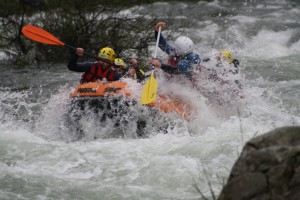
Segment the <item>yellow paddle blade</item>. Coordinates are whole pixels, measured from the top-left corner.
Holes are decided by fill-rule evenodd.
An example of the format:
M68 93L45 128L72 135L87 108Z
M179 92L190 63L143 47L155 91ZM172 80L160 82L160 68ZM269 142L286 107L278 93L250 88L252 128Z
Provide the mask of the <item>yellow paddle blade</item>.
M141 98L141 104L148 104L154 101L155 101L156 97L157 89L157 81L154 77L153 73L152 73L149 80L146 83L143 89L143 92Z

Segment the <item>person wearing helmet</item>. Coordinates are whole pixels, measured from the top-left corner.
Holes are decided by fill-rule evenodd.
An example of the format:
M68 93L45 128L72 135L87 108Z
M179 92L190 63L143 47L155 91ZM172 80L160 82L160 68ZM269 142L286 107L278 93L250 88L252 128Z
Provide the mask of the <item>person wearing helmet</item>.
M220 54L219 61L224 60L222 61L227 61L229 64L234 66L234 68L230 70L229 69L229 73L233 74L235 75L239 73L239 64L240 64L238 60L233 58L231 52L227 50L223 50ZM234 80L235 83L239 89L237 92L237 93L241 98L245 96L244 95L242 91L242 85L240 81L241 80Z
M82 56L84 52L84 49L80 48L76 48L76 53L72 56L70 61L68 64L68 69L72 71L79 72L84 72L81 79L80 83L94 82L98 80L102 80L106 79L108 81L115 81L120 79L121 75L121 74L116 71L113 67L115 58L115 52L112 48L108 47L105 47L100 50L98 54L99 60L95 62L93 62L77 63L78 58Z
M228 50L223 50L217 57L218 62L217 67L221 67L218 65L222 65L222 62L227 61L229 64L233 66L228 72L234 75L235 75L239 74L239 64L240 64L238 60L233 58L233 57L230 51ZM243 88L240 80L234 80L234 81L238 88L236 91L237 95L241 97L242 98L244 97L244 93L242 91Z
M228 50L223 50L219 55L218 57L217 55L217 60L221 62L223 61L227 61L229 64L233 64L236 69L237 70L232 71L233 74L237 74L238 72L239 61L238 60L233 58L231 52Z
M218 62L216 66L217 67L222 67L222 66L224 62L227 62L231 65L229 66L233 66L228 72L235 75L239 73L239 62L238 60L233 58L231 52L228 50L223 50L216 58ZM243 88L242 87L239 81L237 80L235 81L239 88Z
M236 58L235 60L229 50L223 50L215 56L217 63L214 68L210 68L203 66L202 65L202 70L206 70L208 74L208 78L209 80L214 82L218 82L222 85L230 83L226 78L227 77L231 74L232 75L238 75L239 73L239 62ZM242 91L242 85L240 80L237 79L233 81L236 84L237 88L235 92L242 98L244 95ZM240 76L235 76L236 78Z
M114 61L115 65L119 66L120 68L125 69L127 68L127 66L124 61L125 60L123 60L120 58L115 58Z
M172 74L184 74L189 77L192 78L192 72L191 65L195 64L199 64L201 61L200 56L197 54L193 53L195 46L193 42L189 37L183 36L179 36L174 42L174 46L169 45L165 39L162 34L161 34L159 38L159 47L162 51L166 52L169 56L167 64L162 64L156 59L154 59L152 63L155 67L159 67L166 72ZM155 26L155 38L157 39L158 35L158 31L159 27L164 28L166 27L166 23L162 22L158 22Z
M139 82L142 82L145 78L145 72L139 68L138 63L138 62L135 58L131 58L129 61L129 69L126 75L124 76L126 77L135 79Z
M126 75L124 74L128 71L128 67L126 63L120 58L116 58L114 61L115 66L116 70L117 71L123 75Z

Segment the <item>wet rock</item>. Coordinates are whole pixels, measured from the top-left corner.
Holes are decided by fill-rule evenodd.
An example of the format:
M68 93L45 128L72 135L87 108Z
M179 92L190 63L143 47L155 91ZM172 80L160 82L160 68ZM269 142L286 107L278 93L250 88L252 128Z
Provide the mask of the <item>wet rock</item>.
M300 127L283 127L272 131L251 140L246 144L240 156L233 167L227 183L223 188L219 197L218 200L286 200L300 200Z

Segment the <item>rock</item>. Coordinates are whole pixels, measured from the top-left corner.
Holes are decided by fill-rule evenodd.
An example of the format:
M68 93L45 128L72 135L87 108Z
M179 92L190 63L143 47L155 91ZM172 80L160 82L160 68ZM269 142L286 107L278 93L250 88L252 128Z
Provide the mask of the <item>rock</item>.
M227 183L223 188L219 197L218 200L286 200L300 200L300 127L283 127L272 131L257 137L247 142L240 156L233 167Z

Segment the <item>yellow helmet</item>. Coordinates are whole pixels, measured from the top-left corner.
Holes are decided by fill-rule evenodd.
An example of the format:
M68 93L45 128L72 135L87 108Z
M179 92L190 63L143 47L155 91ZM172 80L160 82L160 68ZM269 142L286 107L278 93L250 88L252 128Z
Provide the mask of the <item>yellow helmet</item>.
M127 66L123 60L119 58L116 58L114 61L114 63L122 68L127 68Z
M112 48L108 47L104 47L106 48L103 48L99 51L98 56L100 58L108 60L112 62L114 62L115 56L115 52Z
M230 63L234 62L233 61L233 59L230 51L226 50L222 51L221 54L222 58L226 60Z

